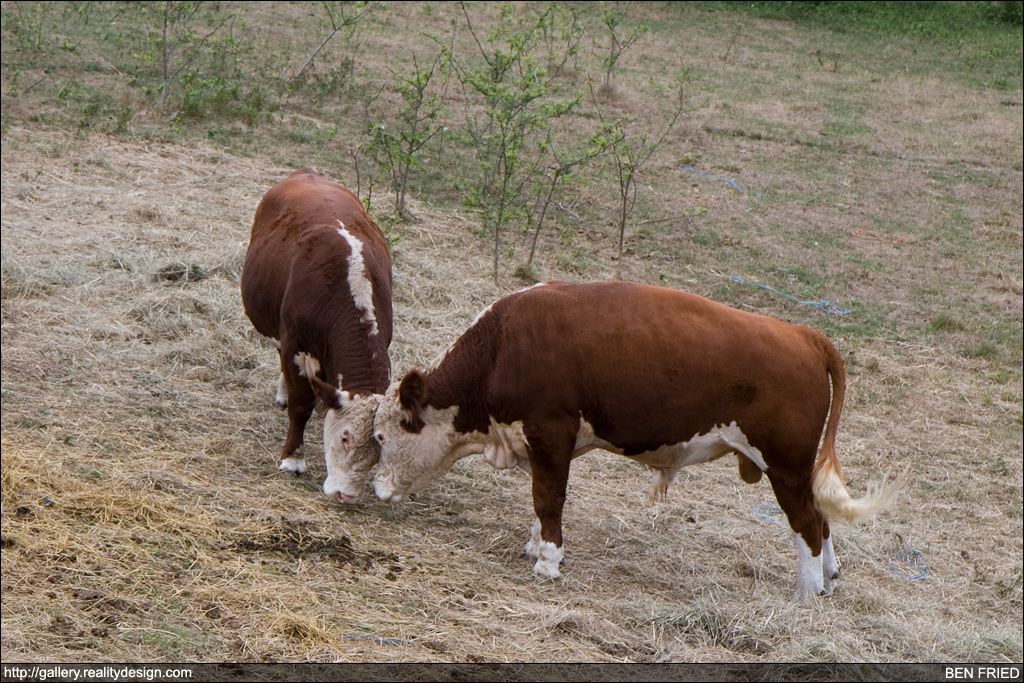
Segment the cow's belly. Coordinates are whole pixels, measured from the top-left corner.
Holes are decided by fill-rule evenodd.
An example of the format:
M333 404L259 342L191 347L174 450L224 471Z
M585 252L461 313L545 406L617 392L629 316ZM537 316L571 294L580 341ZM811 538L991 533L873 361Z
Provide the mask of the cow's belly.
M763 471L768 470L762 455L758 449L750 445L746 437L735 422L728 425L720 425L703 434L694 435L691 439L675 444L667 444L653 450L638 454L625 456L633 460L655 468L674 471L684 467L711 461L731 453L737 453L746 456ZM573 456L575 457L597 448L621 455L625 455L622 449L596 435L592 426L582 419Z

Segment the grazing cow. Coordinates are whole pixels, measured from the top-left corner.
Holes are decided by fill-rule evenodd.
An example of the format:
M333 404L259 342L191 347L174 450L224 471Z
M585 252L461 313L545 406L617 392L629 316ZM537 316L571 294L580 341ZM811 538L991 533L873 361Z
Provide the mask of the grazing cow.
M343 503L357 502L380 452L371 435L373 415L390 379L389 345L392 337L391 266L388 242L352 192L322 178L310 169L300 169L267 192L257 208L241 280L244 310L258 332L269 338L279 351L281 372L275 404L288 409L289 429L278 468L302 474L306 468L301 449L305 426L316 404L327 413L324 424L324 450L328 473L323 492Z
M563 557L561 520L571 459L599 447L656 468L655 496L663 496L679 468L737 453L741 479L754 484L766 473L795 534L799 562L797 597L831 593L839 571L827 520L833 516L855 521L872 515L886 503L894 487L853 501L842 479L834 444L846 387L843 361L833 344L819 332L728 307L685 292L626 282L575 284L551 282L523 290L492 303L429 371L413 370L389 388L376 413L374 436L382 446L374 492L384 501L399 502L445 472L460 458L481 453L496 468L519 466L530 472L536 516L525 552L536 560L535 573L556 577ZM823 427L826 431L820 455L816 458Z

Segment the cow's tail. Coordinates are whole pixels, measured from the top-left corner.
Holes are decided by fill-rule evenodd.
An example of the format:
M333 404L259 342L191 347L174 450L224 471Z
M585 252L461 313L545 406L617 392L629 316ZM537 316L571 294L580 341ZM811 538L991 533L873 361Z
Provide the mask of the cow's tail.
M837 432L845 396L846 378L843 361L837 349L829 340L822 338L832 384L832 400L825 431L824 440L812 476L812 488L815 505L828 518L840 518L850 522L856 522L870 518L887 504L905 476L891 486L872 486L866 495L855 500L851 497L842 478L841 467L835 448Z

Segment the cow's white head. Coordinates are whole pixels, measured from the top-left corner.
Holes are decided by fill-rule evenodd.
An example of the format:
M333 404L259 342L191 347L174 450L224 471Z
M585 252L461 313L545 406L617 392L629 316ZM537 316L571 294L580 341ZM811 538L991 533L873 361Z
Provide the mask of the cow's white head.
M457 460L470 454L482 452L483 447L473 442L471 437L458 433L454 427L454 419L458 411L458 405L442 409L426 406L427 380L419 371L413 370L399 383L393 383L380 402L374 422L374 437L381 449L380 466L374 480L374 492L383 501L395 503L405 500L410 494L420 491L434 479L446 473Z
M381 399L381 394L351 395L324 382L314 375L312 383L323 408L327 410L324 423L324 450L327 472L323 487L324 494L342 503L355 503L359 501L371 470L378 462L380 451L378 443L373 437L374 415Z

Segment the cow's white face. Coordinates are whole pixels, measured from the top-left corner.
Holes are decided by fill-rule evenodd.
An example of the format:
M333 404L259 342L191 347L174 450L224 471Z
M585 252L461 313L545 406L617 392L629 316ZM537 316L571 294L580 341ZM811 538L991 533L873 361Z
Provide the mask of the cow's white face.
M466 447L475 452L482 452L482 448L468 443L455 431L453 423L459 407L454 406L441 410L430 407L416 413L422 423L418 432L412 431L414 422L409 410L401 407L398 395L398 383L394 383L381 400L374 421L374 438L380 446L380 465L374 480L374 492L383 501L395 503L405 500L410 494L420 491L434 479L444 474L459 459L469 454Z
M344 392L345 399L340 407L329 409L324 421L324 449L327 471L327 477L323 485L324 493L342 503L355 503L359 501L370 471L378 461L380 451L377 441L373 438L374 424L374 414L382 397L378 394L350 397Z

